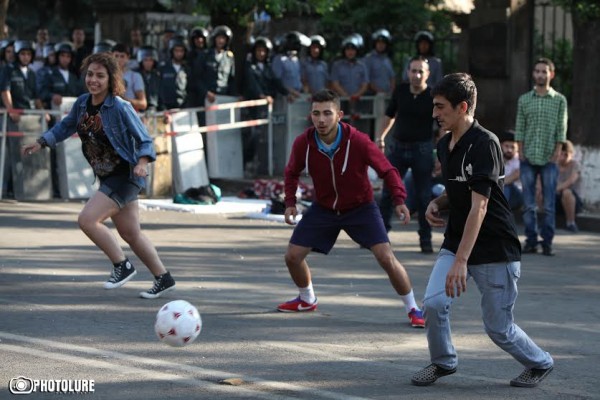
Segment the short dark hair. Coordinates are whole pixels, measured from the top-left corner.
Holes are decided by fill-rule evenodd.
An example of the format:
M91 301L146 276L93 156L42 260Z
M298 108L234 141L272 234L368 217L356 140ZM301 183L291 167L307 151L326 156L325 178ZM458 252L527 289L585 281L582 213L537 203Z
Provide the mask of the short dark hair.
M431 93L431 97L442 96L448 100L454 108L463 101L467 103L467 114L474 115L477 99L477 88L471 76L466 73L455 73L446 75L432 90Z
M126 53L124 54L130 55L130 51L129 46L123 43L118 43L113 46L112 51L113 52Z
M411 57L407 65L407 70L411 71L410 70L410 64L415 61L419 61L422 62L428 66L428 70L429 68L429 63L427 58L421 55L419 55Z
M534 65L540 64L544 64L548 66L551 73L555 71L555 66L553 62L548 58L544 57L541 57L537 59Z
M312 103L316 103L331 102L335 103L338 109L342 109L341 108L340 96L335 92L326 88L315 93L312 97Z
M499 138L501 143L506 141L510 141L514 142L515 140L515 131L511 129L504 131Z

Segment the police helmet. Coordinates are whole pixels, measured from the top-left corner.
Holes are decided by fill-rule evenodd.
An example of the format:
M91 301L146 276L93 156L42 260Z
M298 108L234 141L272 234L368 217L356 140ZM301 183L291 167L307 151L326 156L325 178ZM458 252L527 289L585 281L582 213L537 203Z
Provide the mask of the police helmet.
M73 54L74 51L72 43L68 42L60 42L55 45L54 48L55 53L58 54L64 52Z
M343 39L342 44L342 49L346 49L348 47L354 47L357 51L362 49L364 45L364 41L363 36L357 33L354 33L350 35Z
M426 40L432 44L433 44L434 41L434 37L432 33L428 31L424 30L416 33L414 39L415 42L418 42L422 40Z
M311 45L315 44L319 45L322 49L326 47L327 43L323 36L319 35L314 35L310 36Z
M146 46L142 46L138 49L136 58L137 62L141 63L145 58L150 57L156 62L158 62L159 58L157 49L153 46L147 45Z
M186 41L188 37L188 33L187 29L183 28L180 28L182 29L179 29L174 33L173 38L178 38L185 42Z
M191 41L196 38L200 37L204 37L205 39L209 37L209 32L206 28L200 27L196 27L191 30L189 38L190 40Z
M168 50L172 55L172 50L176 47L181 47L185 50L187 51L187 48L185 42L179 37L174 37L169 40L168 45Z
M371 37L373 43L377 42L378 40L382 40L388 44L390 44L392 39L390 32L386 29L379 29L373 33Z
M211 31L210 36L211 47L214 47L215 43L215 38L222 35L227 37L227 45L229 45L231 41L233 35L232 31L228 26L224 25L220 25L216 27Z
M105 39L105 40L99 42L94 45L92 53L94 54L106 52L112 52L113 47L117 44L116 43L115 41L109 39Z
M27 40L16 40L14 43L14 48L15 54L19 54L21 51L25 50L29 50L33 53L35 50L35 45L33 41Z
M43 46L42 53L42 57L45 59L49 57L51 55L56 54L55 49L55 44L53 43L47 43Z
M270 39L264 36L260 36L256 38L255 37L254 42L252 48L253 50L260 46L266 48L270 53L273 49L273 45Z
M286 34L284 38L284 47L286 51L294 50L296 51L300 51L302 47L309 47L312 41L305 35L300 32L296 31L291 31Z
M0 51L4 51L7 47L12 46L14 46L14 40L8 39L4 39L0 41Z

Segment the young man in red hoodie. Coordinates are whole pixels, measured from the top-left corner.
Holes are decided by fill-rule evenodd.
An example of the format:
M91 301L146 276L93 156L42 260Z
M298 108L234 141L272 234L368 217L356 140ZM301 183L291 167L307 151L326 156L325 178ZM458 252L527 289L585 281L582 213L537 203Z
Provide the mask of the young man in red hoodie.
M404 302L412 327L424 327L422 312L416 304L408 274L394 254L378 207L374 200L372 188L368 176L368 166L372 167L383 180L391 192L396 213L405 225L410 221L410 213L404 203L406 196L405 188L398 172L366 134L343 122L339 95L329 90L322 90L313 95L311 116L314 127L309 128L295 140L285 172L285 222L294 225L297 214L296 193L300 176L304 170L312 177L316 199L294 229L285 257L285 261L293 281L299 289L299 297L278 305L278 310L284 312L299 312L316 311L318 302L313 289L310 270L305 259L311 250L326 254L331 250L341 229L345 231L352 239L363 247L370 249L381 267L386 271L393 286Z

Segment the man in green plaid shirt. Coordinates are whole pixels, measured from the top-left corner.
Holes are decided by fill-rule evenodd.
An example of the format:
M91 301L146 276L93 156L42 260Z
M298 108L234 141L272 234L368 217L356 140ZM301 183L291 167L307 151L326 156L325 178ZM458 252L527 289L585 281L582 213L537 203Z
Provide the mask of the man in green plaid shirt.
M526 242L523 249L524 253L536 253L538 248L538 229L536 199L536 182L539 175L542 185L544 218L540 223L540 234L543 254L547 256L553 256L552 243L555 230L555 196L558 174L558 168L557 164L562 144L566 139L567 121L567 103L566 98L551 87L550 83L555 74L555 67L551 60L544 58L540 58L536 62L533 72L533 77L535 84L534 89L520 96L518 103L515 140L518 142L520 158L520 178L522 183L524 204L523 218L525 227Z

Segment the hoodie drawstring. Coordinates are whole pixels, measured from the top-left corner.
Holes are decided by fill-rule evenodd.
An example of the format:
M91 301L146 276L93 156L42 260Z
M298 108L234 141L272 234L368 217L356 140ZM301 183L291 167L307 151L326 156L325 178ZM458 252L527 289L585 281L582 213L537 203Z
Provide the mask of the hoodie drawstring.
M347 147L345 155L344 162L341 173L343 175L346 169L348 163L350 144L350 140L348 140L347 145Z

